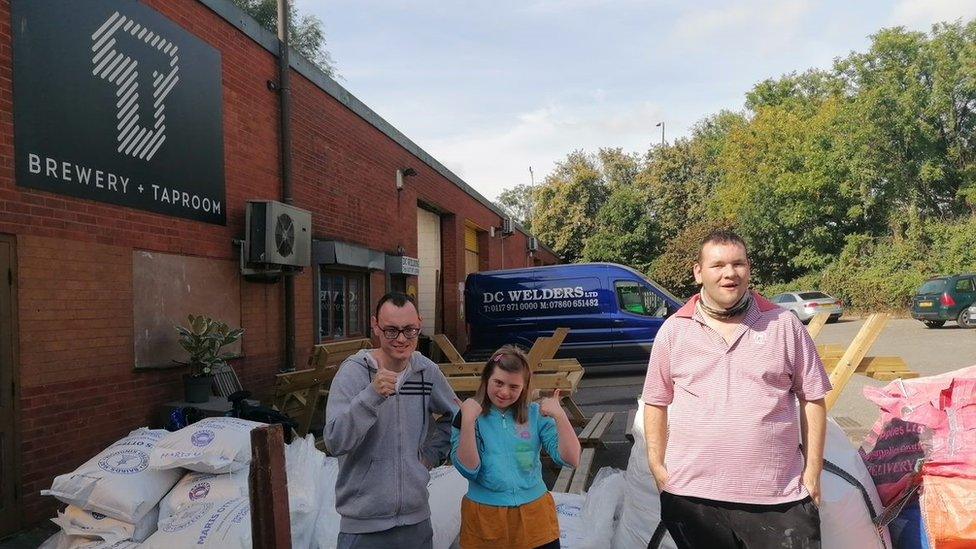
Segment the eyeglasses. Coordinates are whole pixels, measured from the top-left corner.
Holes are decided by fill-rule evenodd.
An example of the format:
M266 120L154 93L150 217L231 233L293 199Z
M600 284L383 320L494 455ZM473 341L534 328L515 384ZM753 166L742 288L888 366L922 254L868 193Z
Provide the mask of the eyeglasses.
M387 327L383 328L380 328L385 338L389 340L394 340L398 338L401 333L406 339L411 340L417 338L421 330L420 328L412 327L408 327L401 329L394 327Z

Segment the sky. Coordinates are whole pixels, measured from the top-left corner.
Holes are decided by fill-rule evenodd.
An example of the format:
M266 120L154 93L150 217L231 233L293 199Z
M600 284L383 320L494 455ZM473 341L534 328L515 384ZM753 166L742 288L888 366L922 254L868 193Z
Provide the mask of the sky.
M692 2L677 0L292 0L299 12L317 16L322 22L328 45L344 87L483 195L494 200L503 189L531 183L530 166L539 184L559 160L577 148L593 153L603 147L621 147L627 152L644 152L662 139L659 123L663 121L666 141L687 136L696 122L723 109L742 110L746 92L761 80L811 68L830 68L834 59L868 48L871 34L892 25L927 32L934 22L976 19L976 0L756 0Z

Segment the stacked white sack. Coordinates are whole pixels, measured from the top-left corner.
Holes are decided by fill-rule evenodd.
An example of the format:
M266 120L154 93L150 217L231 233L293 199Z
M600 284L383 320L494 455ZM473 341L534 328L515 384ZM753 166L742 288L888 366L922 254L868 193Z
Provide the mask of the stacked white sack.
M70 504L64 511L58 512L58 516L51 521L61 527L61 531L70 536L80 536L92 539L99 539L109 543L130 540L134 542L142 542L156 530L158 518L159 506L155 507L140 520L138 524L134 525L117 520L94 511L87 511Z
M57 532L40 545L38 549L136 549L142 546L138 543L128 540L113 542L107 542L103 540L90 538L82 536L70 535L63 532Z
M162 471L149 468L150 454L157 443L167 435L166 431L141 428L133 431L95 456L71 473L56 477L50 490L41 491L42 495L51 495L63 502L88 511L94 511L123 522L134 525L150 512L179 479L183 472L178 470Z
M218 474L233 472L247 467L251 459L250 431L265 424L241 419L225 417L207 418L167 435L155 445L149 459L150 468L160 470L183 468L193 471Z
M248 488L249 440L238 437L200 452L194 459L199 463L216 463L221 458L208 452L225 456L242 452L246 443L248 457L242 468L230 473L216 474L196 472L189 472L160 503L159 531L146 542L145 547L175 547L193 538L193 545L203 547L249 547L251 543L249 496ZM315 448L314 438L309 435L285 446L285 460L288 488L292 546L297 549L310 548L325 494L321 493L321 478L326 472L326 455ZM234 439L242 448L233 447Z
M557 518L560 530L560 548L565 549L579 549L586 535L587 526L582 519L585 497L579 494L556 492L550 492L555 502Z

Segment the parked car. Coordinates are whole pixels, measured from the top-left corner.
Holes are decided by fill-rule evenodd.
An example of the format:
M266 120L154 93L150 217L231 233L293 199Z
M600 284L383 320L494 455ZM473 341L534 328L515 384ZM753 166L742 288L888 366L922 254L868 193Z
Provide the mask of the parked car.
M843 314L844 306L842 301L823 292L817 291L805 291L782 293L775 296L770 301L792 312L804 323L809 322L815 315L826 312L830 314L827 322L836 322Z
M538 336L551 336L556 328L567 327L571 329L555 358L576 358L586 366L602 363L638 363L646 365L656 334L666 318L680 308L682 301L634 269L611 263L559 265L472 273L467 277L464 293L466 319L470 342L466 354L469 359L487 358L493 350L505 344L514 343L529 349Z
M973 320L971 305L976 304L976 274L971 273L934 277L926 280L918 290L912 300L911 313L912 318L922 321L928 328L937 328L943 326L949 320L955 321L961 328L976 328L976 324Z

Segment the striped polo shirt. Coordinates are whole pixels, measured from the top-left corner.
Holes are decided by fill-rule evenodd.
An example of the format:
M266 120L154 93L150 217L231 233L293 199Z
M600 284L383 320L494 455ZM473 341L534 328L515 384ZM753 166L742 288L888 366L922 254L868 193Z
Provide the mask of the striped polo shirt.
M754 294L754 298L730 344L704 321L695 296L663 324L654 341L642 395L646 404L668 406L669 431L665 459L669 477L665 490L673 494L724 501L755 504L775 504L800 500L808 495L801 481L804 462L801 451L797 399L816 400L825 397L831 386L815 346L804 327L792 313Z

